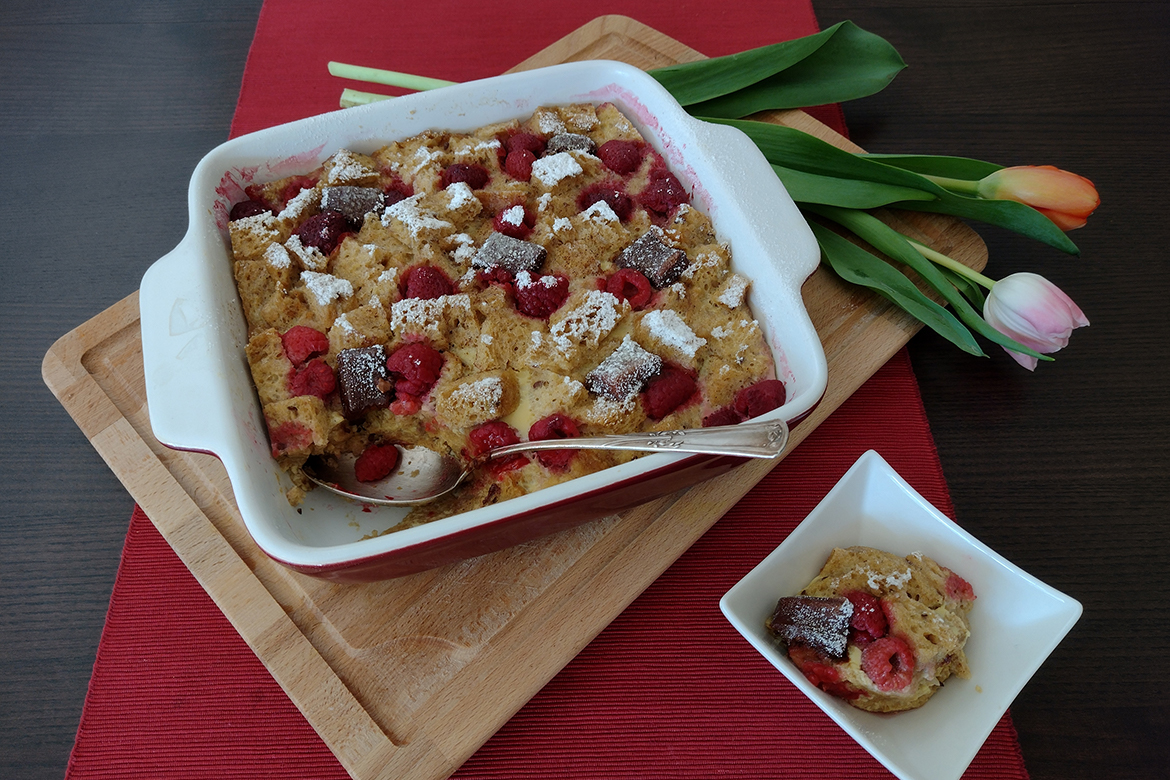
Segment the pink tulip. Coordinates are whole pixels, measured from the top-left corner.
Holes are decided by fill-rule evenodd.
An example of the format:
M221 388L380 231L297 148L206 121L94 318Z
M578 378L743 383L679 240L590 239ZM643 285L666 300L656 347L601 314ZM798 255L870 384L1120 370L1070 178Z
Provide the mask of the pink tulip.
M992 199L1004 199L1017 201L1037 209L1063 230L1071 230L1083 226L1100 202L1099 194L1090 180L1079 175L1050 166L1017 166L998 170L979 182L977 190L980 197Z
M1010 275L995 283L985 301L984 317L991 326L1020 343L1043 354L1055 352L1067 346L1072 330L1089 325L1089 321L1077 305L1062 291L1038 274L1023 272ZM1038 362L1036 358L1006 349L1016 361L1029 370L1034 370Z

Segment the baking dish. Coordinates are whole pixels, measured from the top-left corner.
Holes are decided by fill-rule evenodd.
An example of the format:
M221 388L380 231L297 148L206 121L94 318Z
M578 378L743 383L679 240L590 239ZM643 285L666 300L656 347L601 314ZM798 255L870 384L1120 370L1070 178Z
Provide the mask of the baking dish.
M140 291L143 356L151 425L156 438L167 447L212 453L225 465L245 527L261 549L272 558L298 571L337 580L363 581L399 576L506 547L647 501L738 465L741 459L657 453L532 494L386 535L406 510L364 507L320 490L311 491L300 507L291 507L283 494L291 484L271 456L264 423L245 357L246 326L234 285L226 226L229 206L244 198L244 186L311 170L340 148L369 153L386 143L432 129L467 131L492 123L528 116L540 105L613 101L662 155L731 249L734 270L752 280L751 304L772 349L778 374L789 390L786 403L759 419L782 419L793 424L808 414L823 395L828 374L823 350L800 297L800 286L817 265L820 254L807 224L757 148L739 130L694 120L651 76L619 62L589 60L462 84L308 118L234 139L212 150L194 169L188 194L190 226L181 243L147 270Z

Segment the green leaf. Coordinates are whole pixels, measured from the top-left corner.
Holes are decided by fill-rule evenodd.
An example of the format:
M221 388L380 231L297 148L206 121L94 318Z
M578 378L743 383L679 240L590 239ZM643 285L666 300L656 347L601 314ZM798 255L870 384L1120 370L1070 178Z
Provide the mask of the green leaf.
M972 335L949 311L927 297L906 277L889 264L829 229L816 223L810 223L812 229L827 263L844 281L871 289L900 307L964 351L974 355L985 356Z
M931 155L862 154L865 158L924 175L978 181L1003 167L992 163L969 158Z
M938 267L941 273L971 304L978 311L982 311L986 300L982 287L957 273L944 267Z
M1070 254L1079 255L1079 249L1055 223L1038 211L1024 204L1013 201L974 198L953 194L939 187L939 198L934 201L907 201L891 204L894 208L944 214L978 221L1004 228L1041 242Z
M871 95L883 89L906 65L895 49L881 37L868 32L849 21L843 21L819 33L722 57L666 67L649 71L692 114L705 116L740 117L762 110L797 108L844 101Z
M745 133L758 147L771 164L791 169L833 178L873 182L924 191L932 195L941 188L918 174L883 164L849 152L795 128L758 121L702 117L709 121L734 127Z
M795 202L800 202L833 205L842 207L863 209L876 208L904 200L930 200L935 197L929 193L905 187L861 180L825 176L775 165L771 166Z
M861 211L822 206L809 206L808 210L835 222L853 233L887 256L912 268L952 306L957 317L970 328L999 345L1040 359L1050 359L1010 338L989 325L943 273L941 269L915 249L903 235L872 215Z
M945 214L979 221L1005 228L1072 254L1080 253L1075 244L1052 221L1035 209L1016 201L985 199L955 194L915 172L882 162L874 156L853 154L794 128L757 121L711 118L707 120L736 127L749 136L772 165L842 179L854 179L904 187L923 191L936 196L931 200L910 199L889 204L895 208Z

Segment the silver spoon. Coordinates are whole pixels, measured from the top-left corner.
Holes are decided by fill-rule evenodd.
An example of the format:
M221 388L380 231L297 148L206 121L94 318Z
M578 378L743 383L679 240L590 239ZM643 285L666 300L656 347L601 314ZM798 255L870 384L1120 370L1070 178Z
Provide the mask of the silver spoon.
M400 460L393 473L377 482L358 482L354 475L354 455L311 457L303 469L307 477L320 486L339 495L364 503L393 506L409 506L430 502L452 491L468 477L476 464L468 465L456 458L418 446L399 446ZM557 449L597 449L687 453L775 459L784 451L789 435L788 426L782 421L747 422L731 426L521 442L492 450L480 462L520 452Z

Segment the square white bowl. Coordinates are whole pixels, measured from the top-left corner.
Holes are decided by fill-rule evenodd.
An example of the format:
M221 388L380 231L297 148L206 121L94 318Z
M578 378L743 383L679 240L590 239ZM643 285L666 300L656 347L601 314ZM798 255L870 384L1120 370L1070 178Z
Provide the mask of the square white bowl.
M1082 604L1029 575L965 532L913 489L872 449L862 456L788 538L724 595L719 605L727 619L771 663L882 764L902 780L955 780L961 776L1019 691L1078 620ZM798 594L820 570L833 548L858 545L876 548L902 556L918 551L970 581L978 598L970 614L971 635L965 648L972 676L969 680L953 677L920 709L892 714L877 714L859 710L813 686L788 658L763 624L780 597Z
M245 357L246 326L232 275L226 216L233 202L243 198L245 185L311 170L341 148L365 152L435 127L459 132L530 115L539 105L614 102L663 156L731 248L733 269L753 280L751 303L789 394L785 404L758 419L793 423L808 414L824 393L828 376L824 351L800 296L801 284L818 267L819 251L810 228L757 147L736 128L694 120L650 75L623 63L589 60L461 84L304 119L234 139L211 151L195 168L188 191L190 229L177 248L151 266L142 281L140 300L144 368L151 426L158 441L173 448L213 453L224 463L246 528L263 552L298 571L335 579L369 580L404 574L510 546L678 489L730 465L696 463L702 457L660 452L521 497L381 536L406 514L405 508L366 508L322 490L311 491L300 508L291 507L283 494L292 484L271 456L263 418Z

